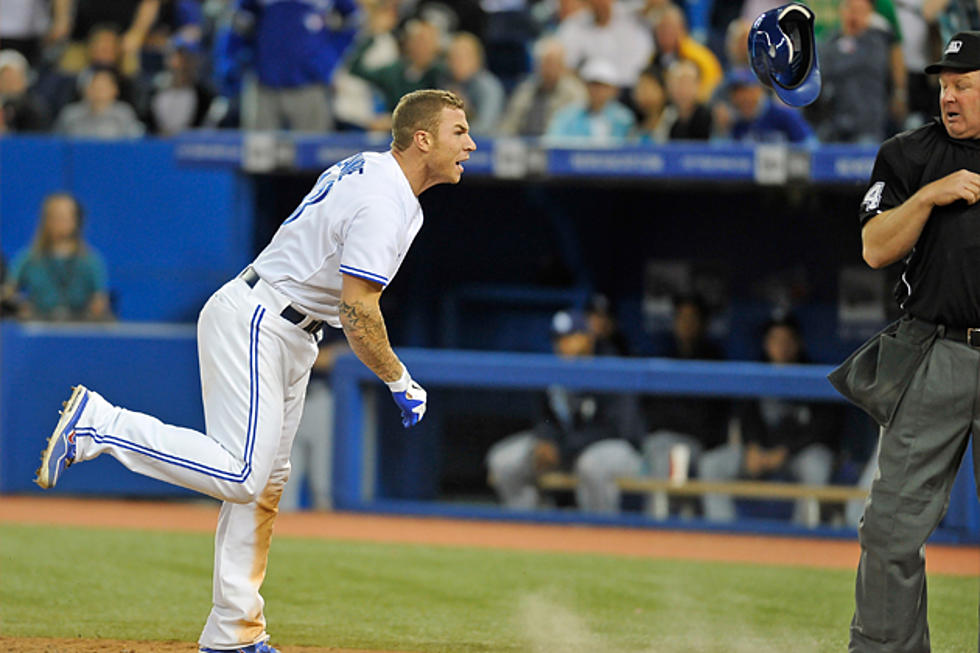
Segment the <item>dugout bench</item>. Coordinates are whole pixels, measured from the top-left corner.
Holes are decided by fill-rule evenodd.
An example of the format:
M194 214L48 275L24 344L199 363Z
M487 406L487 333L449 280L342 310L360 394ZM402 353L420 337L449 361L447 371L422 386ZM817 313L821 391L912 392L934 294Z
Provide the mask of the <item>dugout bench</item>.
M793 500L806 499L811 502L806 514L806 526L813 528L819 525L820 505L826 503L845 503L852 500L864 500L867 496L868 490L856 486L832 485L819 486L785 482L744 480L720 482L689 480L680 482L668 479L645 477L624 477L617 480L617 484L623 493L644 495L650 498L650 514L657 519L667 519L669 502L660 499L671 496L690 497L701 497L707 494L725 494L740 498ZM559 472L549 472L539 476L537 480L539 488L546 491L572 491L577 487L578 479L574 474Z

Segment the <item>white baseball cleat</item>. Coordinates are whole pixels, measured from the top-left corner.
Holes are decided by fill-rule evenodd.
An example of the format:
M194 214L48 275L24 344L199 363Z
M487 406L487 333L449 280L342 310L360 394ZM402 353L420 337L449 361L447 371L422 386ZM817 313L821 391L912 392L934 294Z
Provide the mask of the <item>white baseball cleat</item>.
M63 405L60 418L41 456L41 465L37 471L36 483L46 490L54 487L63 471L73 462L76 452L75 433L74 429L89 399L89 391L83 385L78 385L73 388L71 396Z

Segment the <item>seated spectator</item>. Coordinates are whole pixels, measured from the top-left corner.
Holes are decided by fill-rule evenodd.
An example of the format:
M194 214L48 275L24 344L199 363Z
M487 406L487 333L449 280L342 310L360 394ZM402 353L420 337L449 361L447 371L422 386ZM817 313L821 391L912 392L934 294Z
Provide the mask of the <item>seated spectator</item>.
M122 61L123 57L122 40L117 27L111 24L100 24L92 25L84 43L71 58L71 66L66 68L52 68L42 71L36 84L36 89L49 105L53 116L57 116L65 106L82 98L84 94L84 82L88 80L92 71L106 69L115 72L120 100L128 103L136 110L138 118L145 107L145 88L123 72Z
M526 510L542 507L536 480L539 474L558 469L573 470L578 478L576 497L578 508L589 512L614 513L620 508L620 494L615 478L639 474L641 464L635 445L640 430L635 398L627 395L608 395L570 391L560 386L550 386L545 394L542 418L533 429L514 434L493 445L486 456L490 481L505 507ZM583 358L595 355L595 337L582 313L562 311L555 315L552 324L554 353L565 358Z
M649 474L656 478L668 478L670 471L670 451L676 446L687 448L689 464L695 469L702 453L723 443L726 437L729 407L729 401L702 397L685 397L662 395L649 395L641 400L647 435L643 443L643 458ZM675 297L671 337L664 357L682 360L720 360L724 357L719 347L707 337L708 308L698 296L688 294ZM666 494L654 495L648 508L648 512L665 514L667 506Z
M0 110L0 134L7 132L30 132L45 131L50 126L51 120L46 104L42 98L29 88L28 82L29 72L28 62L19 52L12 50L1 50L0 55Z
M727 63L726 70L746 69L750 67L749 52L747 45L752 22L743 18L736 18L729 23L726 31L724 44Z
M435 24L414 18L405 25L401 56L396 62L372 68L366 58L376 36L371 36L355 47L349 66L350 73L368 81L381 96L383 107L376 119L371 122L371 129L381 131L390 130L390 114L401 96L411 91L428 88L438 88L445 75L444 68L440 60L441 48L441 32Z
M204 125L215 94L208 85L201 81L199 74L199 48L196 43L175 39L166 58L166 71L158 75L153 82L155 88L150 103L149 122L151 131L163 135L173 135L189 129Z
M662 118L669 140L709 140L712 132L712 115L707 106L698 100L699 86L699 70L693 62L686 60L677 60L667 69L666 88L668 104Z
M581 76L587 87L587 103L568 106L555 114L546 131L546 139L555 143L614 145L624 142L635 124L633 113L616 99L620 91L617 82L616 66L608 61L593 59L582 68Z
M453 36L447 51L447 62L448 76L444 87L457 93L465 102L467 118L471 132L476 135L494 135L503 111L506 94L500 81L485 66L483 46L477 37L467 32L461 32Z
M631 88L639 75L649 63L654 51L652 35L645 22L628 3L618 0L587 0L585 9L568 14L557 28L555 35L565 47L566 63L569 68L580 72L588 62L597 59L616 63L610 82L620 88Z
M602 294L595 294L590 297L585 308L585 315L590 331L595 335L595 353L599 356L617 356L624 357L630 355L630 348L626 336L622 331L613 313L611 303L608 297Z
M55 131L69 136L111 139L139 137L144 133L144 127L129 104L118 100L119 90L115 73L108 69L95 69L86 73L82 80L84 91L84 100L66 106L60 113L55 125Z
M548 37L535 42L533 51L535 66L534 72L514 89L499 128L500 135L540 136L544 134L550 121L557 112L565 107L586 101L587 93L584 85L578 77L568 69L565 63L564 47L557 39Z
M797 109L790 108L772 100L768 92L749 69L739 69L730 73L727 84L728 103L718 102L715 106L714 120L716 134L736 140L766 143L788 142L793 143L814 144L816 139L812 129Z
M67 193L55 193L45 198L33 244L14 259L4 293L6 297L18 296L20 307L19 317L26 319L59 320L103 320L111 318L105 266L100 255L83 240L82 233L82 208L75 198Z
M665 118L667 103L666 93L659 75L656 69L650 68L641 74L632 90L632 103L639 115L639 119L633 130L633 134L641 143L664 143L669 139L668 122Z
M652 60L653 66L657 68L665 78L668 70L675 61L684 60L692 62L698 69L698 84L697 99L701 102L709 101L715 89L722 80L723 76L722 67L716 56L705 46L699 43L688 34L685 16L682 10L674 5L669 5L659 13L654 26L655 54Z
M842 0L840 4L840 27L819 43L818 50L823 86L819 99L809 110L817 127L817 132L821 142L848 142L879 143L886 137L892 102L890 87L893 69L892 48L897 44L894 34L872 26L873 7L871 0ZM902 66L900 86L896 90L902 98L907 90Z
M120 100L129 104L141 115L145 105L145 89L138 84L131 75L126 73L122 62L126 54L123 43L124 39L113 25L102 24L93 27L89 36L86 50L87 64L75 77L75 99L82 97L84 90L84 83L91 71L104 69L110 70L115 74Z
M825 402L811 402L772 398L762 398L740 404L736 412L741 431L741 443L730 443L704 453L699 461L699 477L706 481L730 481L738 478L761 479L787 479L809 485L826 485L831 478L841 422L840 406ZM790 316L772 319L764 328L763 345L765 360L775 366L806 362L800 328L797 321ZM707 494L704 498L704 516L711 521L732 521L737 517L732 496ZM793 515L794 522L805 524L810 511L820 508L812 499L800 499L796 504Z

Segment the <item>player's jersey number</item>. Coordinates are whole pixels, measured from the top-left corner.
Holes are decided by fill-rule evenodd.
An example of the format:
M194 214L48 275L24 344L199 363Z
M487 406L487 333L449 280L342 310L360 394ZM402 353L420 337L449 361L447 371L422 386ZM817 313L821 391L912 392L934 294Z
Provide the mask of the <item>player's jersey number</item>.
M337 163L322 174L302 202L282 224L288 224L301 216L306 208L323 200L335 184L342 180L346 176L357 173L362 175L365 161L361 152Z

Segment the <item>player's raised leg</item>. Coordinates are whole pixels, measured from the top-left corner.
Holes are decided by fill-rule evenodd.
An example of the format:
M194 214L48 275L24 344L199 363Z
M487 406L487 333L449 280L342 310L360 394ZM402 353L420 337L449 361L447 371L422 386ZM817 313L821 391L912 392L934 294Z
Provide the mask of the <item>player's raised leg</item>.
M281 331L291 329L312 349L308 336L288 323L278 324L279 318L254 301L247 301L247 286L234 280L216 293L202 311L199 323L199 347L208 353L201 363L208 435L189 429L166 424L154 417L114 406L94 391L83 389L84 403L72 416L75 445L75 457L65 459L78 463L108 452L133 471L221 499L237 502L251 502L265 486L282 432L284 373Z

